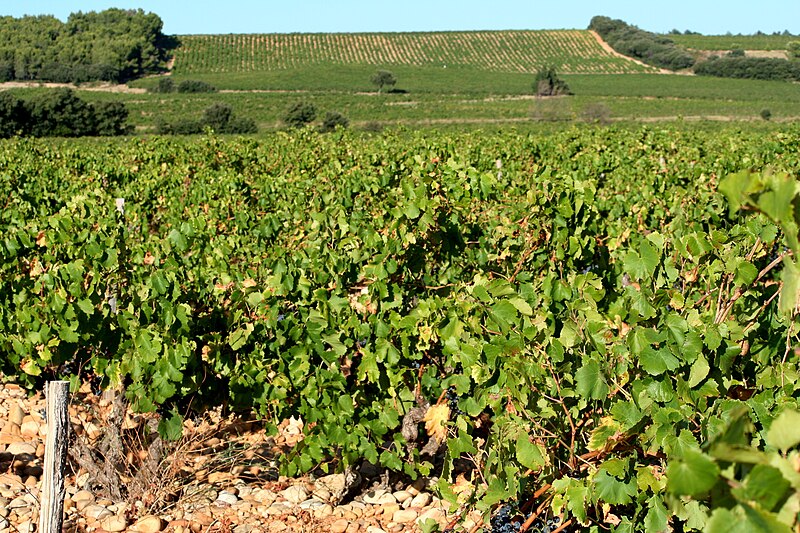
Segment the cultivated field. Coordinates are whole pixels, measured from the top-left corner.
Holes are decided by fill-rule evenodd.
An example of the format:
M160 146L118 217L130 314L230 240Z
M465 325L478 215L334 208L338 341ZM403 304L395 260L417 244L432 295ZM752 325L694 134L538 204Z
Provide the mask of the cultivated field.
M316 65L340 65L405 66L448 68L467 68L498 72L533 72L550 63L563 73L622 73L645 72L656 70L617 56L603 47L591 32L583 30L558 30L554 31L505 31L406 33L221 35L181 36L181 46L177 52L174 67L175 74L257 72L293 69Z
M730 50L734 49L755 50L785 50L789 42L800 40L800 36L784 35L719 35L715 36L699 35L667 35L676 43L691 49L702 50Z

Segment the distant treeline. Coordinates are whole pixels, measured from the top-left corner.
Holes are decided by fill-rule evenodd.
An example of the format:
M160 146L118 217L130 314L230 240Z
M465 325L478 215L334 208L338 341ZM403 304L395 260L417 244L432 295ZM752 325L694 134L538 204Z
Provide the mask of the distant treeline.
M109 9L101 12L73 13L65 23L52 16L0 17L0 81L32 80L70 83L78 83L98 80L120 82L163 70L170 50L177 46L177 40L162 34L163 23L158 15L137 10Z
M800 81L800 62L776 58L767 58L745 57L734 55L712 58L707 61L698 64L694 69L695 74L721 77L767 80L794 81Z
M661 68L676 70L693 67L695 61L693 56L684 49L665 36L642 30L623 21L602 16L596 16L590 22L589 29L595 31L615 50L624 55L638 59L645 63Z
M128 111L122 102L103 102L89 103L81 99L70 89L62 88L41 93L24 101L8 92L0 92L0 138L8 138L16 135L41 137L50 136L69 137L126 135L133 129L127 124Z

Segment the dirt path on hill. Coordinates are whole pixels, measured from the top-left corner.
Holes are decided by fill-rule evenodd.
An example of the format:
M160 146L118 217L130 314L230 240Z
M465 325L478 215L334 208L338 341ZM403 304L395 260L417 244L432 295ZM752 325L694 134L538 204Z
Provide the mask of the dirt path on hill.
M595 30L589 30L589 31L601 47L607 52L619 58L625 59L647 68L656 69L656 71L662 74L675 74L675 72L665 69L660 69L651 65L649 65L641 61L628 56L623 55L615 50L606 42L602 38Z
M69 83L56 83L32 81L28 82L14 81L0 83L0 91L24 88L68 88L76 90L100 92L122 93L133 94L143 94L148 91L143 88L132 88L122 84L114 84L108 83L86 86L80 86Z

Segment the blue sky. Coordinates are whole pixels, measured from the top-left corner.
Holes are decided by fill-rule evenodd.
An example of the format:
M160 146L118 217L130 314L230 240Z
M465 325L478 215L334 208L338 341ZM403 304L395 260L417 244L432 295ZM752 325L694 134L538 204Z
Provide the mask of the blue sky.
M244 0L213 1L205 0L119 0L115 1L93 0L4 0L0 6L1 15L52 14L65 21L70 12L100 10L110 7L139 8L159 14L164 22L164 32L170 34L207 33L250 33L412 31L497 29L542 29L585 28L593 15L605 15L621 19L647 30L661 32L690 29L708 34L771 32L787 30L800 35L800 0L670 0L655 2L648 0L526 0L445 0L401 0L388 2L357 0L308 0L304 1Z

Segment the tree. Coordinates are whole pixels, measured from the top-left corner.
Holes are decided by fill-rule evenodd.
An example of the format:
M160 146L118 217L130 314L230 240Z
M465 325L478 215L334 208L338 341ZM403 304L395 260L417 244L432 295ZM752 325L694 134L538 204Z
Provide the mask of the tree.
M52 136L73 137L91 135L96 134L96 118L93 107L81 99L70 89L62 88L44 93L28 101L27 106L31 121L31 134L35 136Z
M533 90L537 96L550 96L569 95L573 94L566 82L558 77L555 67L548 66L538 71L533 83Z
M316 117L317 112L316 108L313 104L306 102L297 102L289 107L283 119L286 124L291 127L298 128L302 127L312 122Z
M24 133L27 128L28 117L24 102L8 92L0 92L0 138L7 138L15 135L19 133Z
M384 87L394 87L397 82L396 78L392 72L384 70L379 70L372 76L371 80L372 84L377 86L380 93Z

